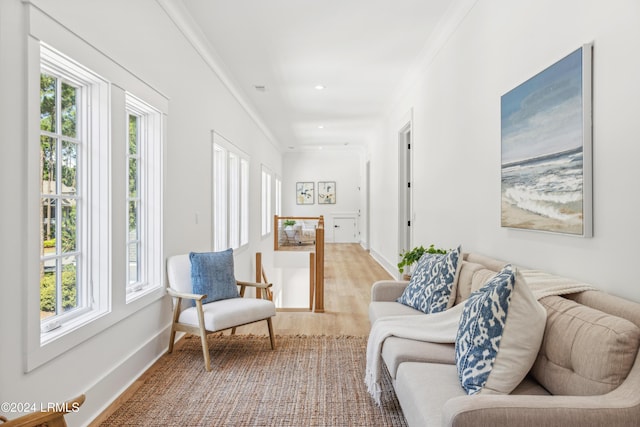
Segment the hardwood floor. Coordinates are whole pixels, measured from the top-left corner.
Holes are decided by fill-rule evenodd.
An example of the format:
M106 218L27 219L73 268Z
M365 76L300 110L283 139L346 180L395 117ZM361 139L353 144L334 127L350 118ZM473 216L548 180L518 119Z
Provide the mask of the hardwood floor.
M368 309L371 285L378 280L391 279L390 275L358 244L344 244L326 243L325 248L325 313L279 311L273 320L273 325L276 335L346 335L365 336L369 333ZM267 334L266 324L260 323L239 327L236 333Z
M325 247L325 313L278 311L273 321L275 335L339 335L366 336L369 332L368 309L371 285L378 280L392 279L390 275L358 244L339 244L327 243ZM141 386L145 379L154 369L156 364L140 377L99 416L89 426L98 426ZM242 334L268 335L266 322L239 327L235 333Z

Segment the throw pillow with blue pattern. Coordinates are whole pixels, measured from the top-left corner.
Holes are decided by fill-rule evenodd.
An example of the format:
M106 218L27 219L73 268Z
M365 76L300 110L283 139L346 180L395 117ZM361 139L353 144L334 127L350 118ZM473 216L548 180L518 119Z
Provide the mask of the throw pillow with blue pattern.
M508 394L519 384L529 371L537 356L544 332L546 321L546 311L537 301L519 271L509 264L502 269L481 288L471 294L465 303L461 317L455 344L455 360L461 386L471 395L482 392Z
M428 314L445 311L452 306L455 300L454 290L456 286L461 265L461 246L445 254L425 254L420 258L408 284L403 293L396 301L403 304Z

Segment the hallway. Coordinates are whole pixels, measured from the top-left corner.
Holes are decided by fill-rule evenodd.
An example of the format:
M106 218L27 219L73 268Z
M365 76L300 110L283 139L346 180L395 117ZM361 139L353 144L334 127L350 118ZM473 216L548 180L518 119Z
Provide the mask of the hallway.
M278 335L367 335L369 331L368 310L371 285L378 280L391 279L390 275L358 244L326 243L325 248L325 313L279 311L273 320L274 331ZM267 334L265 324L259 323L238 328L237 333Z

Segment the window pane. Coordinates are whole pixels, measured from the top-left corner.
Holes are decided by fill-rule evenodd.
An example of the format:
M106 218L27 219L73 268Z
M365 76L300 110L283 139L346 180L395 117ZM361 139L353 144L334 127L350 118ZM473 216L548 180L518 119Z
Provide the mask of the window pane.
M61 190L62 194L71 194L75 195L77 190L77 175L78 149L77 144L73 143L74 142L62 141L62 148L61 170L62 180L62 186Z
M226 151L217 145L214 145L213 173L214 205L213 209L214 235L214 250L222 250L227 248L227 240L226 227L227 223L226 210L226 201L227 197L226 188Z
M272 177L270 173L263 171L262 174L262 225L263 235L269 234L271 230L273 218L272 217L271 196L272 198L271 179Z
M249 165L247 160L241 159L241 193L242 197L241 202L241 232L240 243L241 245L248 244L249 224Z
M41 74L40 80L40 107L41 111L40 124L41 130L52 132L56 132L56 117L55 113L56 109L56 89L57 79L51 76L45 74Z
M55 250L55 241L50 241L56 238L56 223L55 219L56 207L56 202L54 198L45 198L47 197L41 199L41 209L42 227L41 234L43 243L47 244Z
M56 194L56 183L57 157L56 140L53 138L41 136L41 162L40 160L42 187L42 194Z
M137 154L138 150L138 117L133 115L129 115L129 155L133 155Z
M62 112L61 110L62 133L64 136L73 137L77 137L77 108L76 101L78 89L64 82L61 85L62 94L61 103Z
M129 236L128 240L130 241L139 239L138 227L139 217L139 207L137 201L129 201Z
M63 266L62 269L62 305L65 312L75 308L79 306L78 301L78 289L77 266L77 261L76 257L65 257L62 261Z
M62 236L61 249L63 253L76 251L77 247L77 240L76 229L77 225L76 204L75 199L63 199L61 232Z
M56 284L56 262L55 258L50 260L42 261L40 264L40 316L41 320L47 318L56 314L57 289Z
M129 198L138 198L138 181L139 177L138 170L138 159L131 157L129 159Z
M139 259L139 243L130 243L128 247L128 272L129 278L128 283L131 284L136 283L140 281L139 266L140 268Z
M229 153L229 169L228 173L229 191L228 203L229 213L229 246L233 248L239 248L240 218L240 184L239 180L240 176L239 159L235 154Z

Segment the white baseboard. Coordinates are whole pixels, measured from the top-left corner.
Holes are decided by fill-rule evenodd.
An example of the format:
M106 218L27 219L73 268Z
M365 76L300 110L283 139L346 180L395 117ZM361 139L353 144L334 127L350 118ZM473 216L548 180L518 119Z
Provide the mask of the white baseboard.
M87 399L81 410L73 416L73 424L88 425L99 416L160 358L165 354L168 348L168 342L171 325L168 324L135 349L117 365L103 375L86 390ZM95 403L103 401L102 405Z
M400 279L400 274L397 269L397 266L390 262L384 257L373 249L370 249L370 254L390 275L396 279Z

